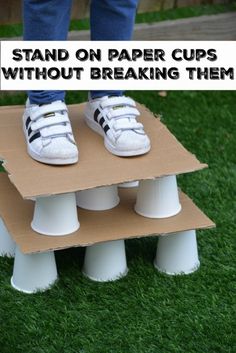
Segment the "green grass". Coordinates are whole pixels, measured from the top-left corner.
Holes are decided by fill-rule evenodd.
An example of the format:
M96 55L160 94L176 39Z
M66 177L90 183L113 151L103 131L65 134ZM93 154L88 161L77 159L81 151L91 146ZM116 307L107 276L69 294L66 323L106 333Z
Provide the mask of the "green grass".
M236 1L231 1L233 2L227 4L205 5L186 7L164 10L156 12L152 12L137 14L136 23L148 23L157 22L165 20L170 20L182 18L194 17L204 15L210 15L228 12L236 10ZM4 37L4 38L20 36L22 35L22 24L14 24L10 25L0 25L0 37ZM72 20L70 24L70 30L87 30L90 26L88 17L87 19Z
M179 184L216 223L218 228L198 232L198 242L201 265L200 269L191 275L173 277L158 273L152 265L156 247L156 238L151 238L132 240L126 242L129 271L128 276L114 283L95 283L83 277L81 273L84 252L82 248L57 251L56 256L60 280L50 291L33 295L25 295L15 291L10 286L10 278L12 273L13 259L0 258L0 331L0 353L65 353L235 353L235 225L236 221L234 200L236 191L235 144L236 92L169 92L166 98L160 98L156 92L135 92L127 93L150 108L154 112L162 115L162 120L185 146L202 161L209 164L209 169L178 177ZM67 97L69 103L82 102L86 96L85 92L80 95L69 93ZM1 97L1 104L13 103L13 99ZM23 103L25 96L18 96L16 103Z

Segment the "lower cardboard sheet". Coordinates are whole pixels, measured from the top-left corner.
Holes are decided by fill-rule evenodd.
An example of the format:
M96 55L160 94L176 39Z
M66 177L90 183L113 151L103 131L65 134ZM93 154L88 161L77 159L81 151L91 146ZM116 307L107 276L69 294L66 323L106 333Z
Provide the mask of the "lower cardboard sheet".
M181 192L180 195L180 201L182 205L182 210L178 215L164 219L152 219L141 216L135 213L134 208L137 190L133 189L119 189L120 200L120 204L111 210L105 211L87 211L82 209L78 209L78 215L80 223L80 229L70 235L57 237L38 234L32 230L30 224L33 218L34 206L34 201L24 200L10 181L6 173L0 173L0 214L9 232L23 253L32 253L49 251L74 247L91 245L97 243L122 239L127 239L153 236L191 229L200 229L213 227L214 223L196 206L188 196Z

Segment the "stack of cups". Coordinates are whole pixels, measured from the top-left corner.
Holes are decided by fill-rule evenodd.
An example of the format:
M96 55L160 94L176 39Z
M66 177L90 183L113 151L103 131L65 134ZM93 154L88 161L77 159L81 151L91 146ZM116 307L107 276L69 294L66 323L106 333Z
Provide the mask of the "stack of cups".
M15 251L15 243L12 239L6 228L4 223L2 219L0 217L0 256L14 257Z
M78 219L75 193L69 193L65 194L62 194L44 197L37 197L36 200L33 219L31 226L33 230L41 234L52 236L63 236L74 232L79 229L80 225Z
M165 218L173 216L177 214L181 211L181 206L179 201L179 197L176 179L176 176L165 176L167 177L162 177L151 180L144 180L139 182L139 185L135 207L135 211L139 214L145 217L154 218Z
M154 266L160 271L172 275L184 274L188 274L193 272L197 270L200 264L198 257L198 253L196 235L195 229L187 231L179 232L159 237L156 255L154 262Z
M87 247L85 255L83 270L84 275L95 281L113 281L126 275L128 271L127 267L124 240L120 240L118 241L111 241L97 244ZM95 211L102 211L111 209L118 205L120 200L118 194L118 189L116 185L112 186L101 187L77 192L77 205L82 208Z
M68 193L66 194L62 194L44 197L36 197L33 218L31 225L32 229L38 233L50 236L63 236L74 232L79 229L80 225L78 219L75 193ZM13 273L11 283L14 288L22 292L31 293L48 289L57 280L57 273L54 252L49 252L33 254L23 254L17 246L15 257Z
M159 271L169 274L187 274L196 270L199 266L198 253L197 249L196 234L194 230L190 230L159 237L158 245L154 265ZM167 176L151 180L145 180L140 182L135 207L135 211L140 215L151 218L165 218L174 216L181 211L181 207L177 185L176 176Z
M19 291L30 294L39 291L43 291L48 289L54 284L57 279L57 271L55 259L54 252L41 253L31 254L24 254L16 247L15 259L14 264L13 275L11 279L11 284L13 288Z

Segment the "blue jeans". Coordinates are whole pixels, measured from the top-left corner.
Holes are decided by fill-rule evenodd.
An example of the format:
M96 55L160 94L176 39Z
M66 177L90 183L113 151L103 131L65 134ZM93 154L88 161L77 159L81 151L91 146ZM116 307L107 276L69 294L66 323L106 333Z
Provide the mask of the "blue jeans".
M66 40L69 28L72 0L23 0L24 28L24 40ZM132 36L138 0L90 0L90 16L91 40L130 40ZM31 103L39 104L48 103L57 100L64 100L65 96L65 91L58 91L28 91L28 95ZM101 97L105 95L122 95L124 91L91 91L90 93L92 98L97 97Z

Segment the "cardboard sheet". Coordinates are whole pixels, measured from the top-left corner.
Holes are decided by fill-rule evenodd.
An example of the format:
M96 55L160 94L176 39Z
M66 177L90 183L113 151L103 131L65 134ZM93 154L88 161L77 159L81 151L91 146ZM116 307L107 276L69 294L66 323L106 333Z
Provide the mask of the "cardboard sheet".
M22 252L27 253L43 252L47 251L79 246L85 246L101 242L114 240L135 238L165 234L184 230L208 228L213 227L214 223L206 216L194 204L185 194L181 193L180 198L182 206L182 211L176 216L164 219L149 219L136 214L133 208L135 203L136 193L136 189L119 189L121 201L119 205L111 210L105 211L88 211L78 208L78 215L81 226L79 230L70 235L57 237L38 234L31 229L30 224L33 216L34 206L34 202L29 200L23 200L15 188L10 182L6 173L0 173L0 214L9 232L20 248Z
M9 175L11 181L19 191L23 198L29 198L34 196L55 194L87 189L100 186L116 184L128 181L147 179L151 179L155 177L192 172L206 167L206 164L201 163L181 145L165 126L145 107L138 104L141 114L140 121L144 124L146 132L150 136L152 148L148 154L141 156L129 158L119 157L113 155L106 150L103 143L103 138L88 128L83 120L83 116L84 104L75 105L69 106L70 113L74 134L80 150L80 159L78 164L70 166L51 166L42 164L35 161L28 156L22 128L22 122L23 106L7 107L0 108L0 159L4 161L4 165Z

